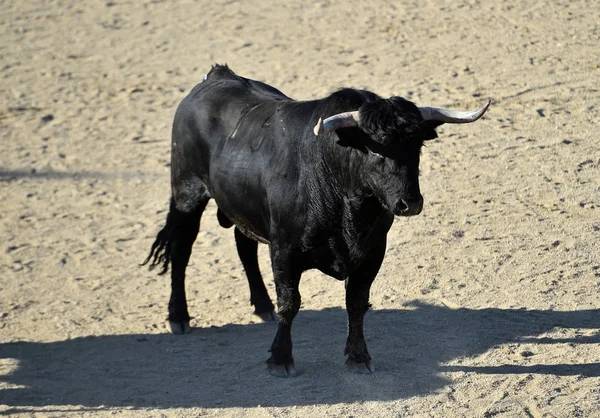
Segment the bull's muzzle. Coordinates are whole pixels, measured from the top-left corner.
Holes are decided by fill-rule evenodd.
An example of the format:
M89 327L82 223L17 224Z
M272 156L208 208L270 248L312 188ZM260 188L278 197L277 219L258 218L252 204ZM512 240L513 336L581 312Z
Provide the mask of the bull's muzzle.
M413 199L401 199L396 206L394 213L398 216L414 216L420 214L423 208L423 200L422 196L417 197L419 198Z

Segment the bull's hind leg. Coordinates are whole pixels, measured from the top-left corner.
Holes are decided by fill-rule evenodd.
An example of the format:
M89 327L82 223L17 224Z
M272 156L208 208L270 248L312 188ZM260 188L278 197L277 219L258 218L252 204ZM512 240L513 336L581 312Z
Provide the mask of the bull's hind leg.
M182 334L190 332L190 328L189 324L190 318L188 311L185 290L185 274L191 253L193 244L198 234L201 216L208 202L209 198L208 195L201 200L193 210L187 213L175 208L176 217L178 221L173 236L171 247L171 295L168 306L169 316L168 318L172 334Z
M255 308L255 314L266 322L271 322L276 320L273 304L265 287L264 282L259 267L257 253L258 243L247 237L237 228L235 228L235 237L238 254L245 270L250 288L250 297L251 303Z
M165 226L159 233L146 262L152 259L151 268L162 263L162 270L160 274L164 274L168 270L169 262L171 265L171 295L168 307L169 314L168 318L172 334L185 334L191 331L189 324L190 318L188 311L185 290L185 272L191 253L193 244L198 234L201 216L210 198L205 186L197 180L193 192L188 186L184 191L174 188L175 197L171 199L170 208Z

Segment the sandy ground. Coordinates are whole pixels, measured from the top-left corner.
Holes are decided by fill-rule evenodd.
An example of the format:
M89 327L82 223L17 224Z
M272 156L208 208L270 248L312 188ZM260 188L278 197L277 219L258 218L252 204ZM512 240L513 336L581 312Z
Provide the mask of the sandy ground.
M69 416L182 417L192 416L305 417L424 417L600 417L600 139L600 7L597 1L417 1L321 2L116 0L112 1L0 0L0 416ZM445 126L423 152L421 183L426 208L419 217L395 220L385 262L372 290L373 311L366 318L366 335L377 373L360 377L344 371L345 312L343 284L316 272L305 273L301 286L303 305L294 327L295 356L301 377L281 380L267 375L264 362L276 328L253 318L245 276L235 253L232 231L218 228L213 204L207 209L188 272L188 293L194 333L176 337L165 332L169 280L139 267L165 217L169 194L169 131L176 105L216 62L227 63L239 74L265 81L298 99L314 99L342 86L368 88L384 96L401 95L420 104L474 109L490 97L495 103L484 119L472 125ZM264 245L259 255L272 297L275 293Z

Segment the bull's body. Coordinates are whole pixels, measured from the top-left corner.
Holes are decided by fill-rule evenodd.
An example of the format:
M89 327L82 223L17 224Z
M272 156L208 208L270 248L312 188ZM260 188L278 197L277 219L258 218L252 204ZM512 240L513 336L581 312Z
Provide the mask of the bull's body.
M179 106L174 120L172 140L172 200L166 226L159 234L152 251L153 265L162 263L165 271L172 262L172 294L169 306L169 319L174 333L187 332L189 325L184 286L185 269L198 231L201 214L210 198L216 199L220 224L226 227L235 225L237 248L250 282L251 300L258 314L265 318L272 315L273 307L264 286L256 258L256 241L269 244L279 309L279 328L271 348L272 356L268 361L271 372L278 375L295 375L292 353L291 324L300 306L299 282L302 272L314 268L347 283L346 303L349 316L349 332L346 348L347 362L354 370L369 371L371 367L362 329L363 317L368 308L369 288L382 262L386 247L386 236L395 215L417 215L423 205L418 183L419 154L423 141L435 137L434 128L441 122L425 122L414 104L399 98L383 99L368 91L343 89L322 100L297 102L266 84L240 77L224 66L216 66ZM317 137L312 129L320 118L360 109L360 126L342 128Z

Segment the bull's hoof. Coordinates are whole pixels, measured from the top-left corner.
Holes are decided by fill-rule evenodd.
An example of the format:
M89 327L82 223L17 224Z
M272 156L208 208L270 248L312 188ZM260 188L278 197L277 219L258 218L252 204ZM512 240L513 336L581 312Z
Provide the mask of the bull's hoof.
M277 320L277 316L275 312L274 311L270 311L270 312L256 313L254 314L260 318L262 322L276 322Z
M186 334L191 332L191 328L188 321L169 321L169 323L170 329L172 334L180 335L182 334Z
M271 375L277 377L284 378L297 377L298 373L293 363L278 365L274 364L269 361L267 361L268 370Z
M370 360L362 363L359 363L352 360L346 360L346 369L350 372L354 374L362 374L366 375L374 373L375 370L371 361Z

